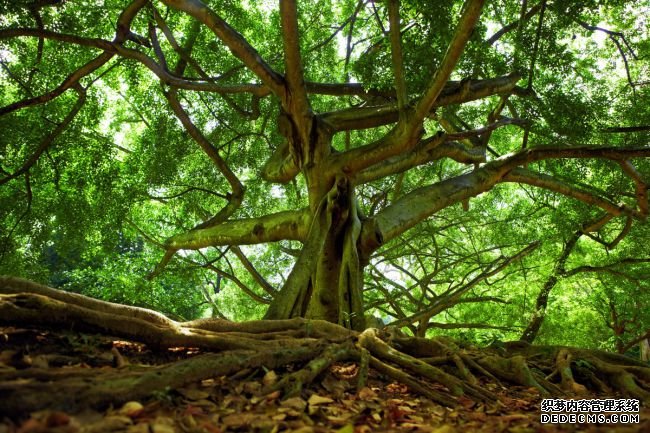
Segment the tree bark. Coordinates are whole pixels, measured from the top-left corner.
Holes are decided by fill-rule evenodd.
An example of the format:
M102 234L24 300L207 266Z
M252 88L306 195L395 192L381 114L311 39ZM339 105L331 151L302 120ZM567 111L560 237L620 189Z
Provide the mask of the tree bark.
M287 281L268 309L265 319L286 319L294 317L304 317L310 319L320 319L339 324L348 328L360 330L364 328L363 303L361 294L363 268L358 247L358 243L361 231L361 219L353 187L345 177L339 177L332 188L321 200L312 218L308 236L302 251Z

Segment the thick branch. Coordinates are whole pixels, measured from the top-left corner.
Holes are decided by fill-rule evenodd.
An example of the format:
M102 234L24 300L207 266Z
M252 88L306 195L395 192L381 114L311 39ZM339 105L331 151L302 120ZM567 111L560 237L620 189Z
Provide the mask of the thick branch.
M414 115L409 121L408 129L413 130L419 127L423 121L428 115L460 58L469 39L480 16L484 0L468 0L466 4L452 40L442 61L431 81L426 92L416 106Z
M446 142L440 145L439 143L447 138L444 134L425 140L412 151L407 153L390 158L380 163L366 169L353 177L354 184L361 184L380 179L393 174L401 173L414 167L444 158L450 158L458 162L468 164L482 163L486 161L485 150L481 148L469 148L463 144L458 142Z
M288 94L286 98L286 109L295 116L299 117L308 116L310 110L305 85L300 52L296 0L280 0L280 10L286 72L285 72Z
M286 183L292 180L300 171L300 169L296 163L294 156L290 150L289 142L284 141L274 152L264 165L261 172L261 175L264 180L271 182Z
M433 104L432 108L473 101L497 94L504 94L518 91L515 85L520 78L520 74L514 73L505 76L483 80L472 80L466 81L462 84L458 81L448 81ZM390 103L385 105L362 107L356 107L322 114L321 116L336 132L340 131L366 129L385 125L397 122L399 109L396 103Z
M514 169L504 177L504 181L511 182L521 183L539 187L549 190L574 198L587 204L596 206L601 208L610 214L617 216L623 214L635 214L634 210L622 204L615 204L603 198L597 196L587 191L578 189L574 185L570 185L552 176L551 176L521 168Z
M426 92L416 105L413 111L404 116L405 121L401 122L388 134L382 138L370 144L352 150L336 156L328 169L330 173L342 171L346 173L354 172L380 162L395 155L411 150L417 143L423 132L423 121L430 113L459 59L478 19L484 0L469 0L466 4L452 41Z
M419 188L403 196L380 212L376 216L365 221L362 233L362 244L371 249L380 246L371 240L379 237L385 242L399 235L440 210L451 205L489 190L502 181L521 181L525 183L534 182L556 191L598 206L615 215L628 214L642 216L639 212L626 206L618 206L590 193L561 185L558 180L532 176L522 169L505 178L507 174L516 168L537 161L554 158L594 158L624 161L633 158L650 157L650 147L634 148L593 147L554 147L548 146L528 149L504 156L488 163L472 172L431 185Z
M164 4L187 13L204 24L221 40L226 44L232 53L238 58L272 90L278 97L283 98L285 85L282 76L275 71L264 61L256 50L250 45L246 39L206 5L198 0L161 0Z
M165 247L170 250L189 249L198 249L210 246L253 244L271 242L282 240L297 240L301 241L305 239L310 216L306 209L297 211L286 211L260 217L228 221L210 228L196 230L174 236L165 241Z
M0 108L0 116L4 115L23 108L43 104L56 98L62 94L67 90L77 85L82 78L90 74L108 62L112 58L114 54L105 52L87 63L73 72L57 87L51 91L36 97L21 100Z

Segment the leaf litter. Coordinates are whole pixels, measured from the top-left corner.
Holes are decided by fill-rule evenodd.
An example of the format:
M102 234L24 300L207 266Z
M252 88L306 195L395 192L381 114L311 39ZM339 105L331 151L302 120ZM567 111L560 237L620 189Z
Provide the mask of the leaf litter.
M0 413L0 433L34 433L49 432L72 433L171 433L175 432L196 433L254 432L267 433L317 433L326 432L349 433L412 432L434 433L497 432L517 433L558 432L633 432L650 431L650 408L642 408L640 424L612 424L606 425L584 424L540 424L540 403L542 398L536 389L512 386L498 389L499 402L481 403L459 396L457 408L449 409L411 392L405 385L389 381L371 370L366 387L356 390L357 367L356 363L337 363L298 396L284 398L278 390L265 394L263 390L276 383L285 371L259 369L206 379L178 389L169 389L152 395L145 401L130 401L118 407L110 407L99 410L89 407L74 413L57 410L44 410L20 416ZM8 336L0 348L0 386L3 375L18 369L84 371L90 375L101 371L131 368L149 368L196 355L196 350L183 348L159 352L151 351L142 345L101 336L8 328L0 328L0 334Z

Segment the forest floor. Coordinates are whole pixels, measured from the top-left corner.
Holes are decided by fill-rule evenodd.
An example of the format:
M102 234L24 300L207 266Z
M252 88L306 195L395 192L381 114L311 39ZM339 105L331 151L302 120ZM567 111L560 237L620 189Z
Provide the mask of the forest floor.
M542 399L537 389L488 383L481 384L498 396L498 401L483 403L464 397L459 398L457 408L446 408L419 395L371 370L365 388L356 388L357 363L335 363L315 381L303 390L299 396L283 399L279 391L264 395L261 390L273 383L288 370L245 369L229 376L216 376L186 386L155 393L144 401L132 401L117 407L77 407L69 411L61 408L22 413L0 413L0 433L75 432L131 432L135 433L200 432L214 433L223 432L338 432L342 433L421 432L449 433L462 432L500 432L519 433L554 432L650 432L650 407L641 407L639 424L542 424L540 407ZM182 348L151 351L144 345L102 335L63 331L49 331L0 326L0 400L9 388L31 385L37 393L34 383L52 375L93 376L153 368L200 355L200 351ZM37 397L45 402L44 407L56 407L57 393L48 390ZM581 398L606 398L590 394ZM437 384L428 384L435 389Z

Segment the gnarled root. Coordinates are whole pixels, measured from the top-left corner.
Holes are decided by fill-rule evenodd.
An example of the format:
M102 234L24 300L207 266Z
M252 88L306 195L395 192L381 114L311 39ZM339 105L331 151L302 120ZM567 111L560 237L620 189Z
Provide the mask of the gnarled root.
M446 338L429 339L402 335L395 332L390 335L372 328L359 333L325 321L298 319L236 323L220 320L177 322L152 311L108 303L53 289L20 279L1 277L0 282L0 326L97 332L142 343L151 349L164 352L169 348L193 348L201 354L160 366L132 366L113 349L114 365L112 369L68 369L39 365L2 367L7 362L0 358L0 413L20 414L46 408L70 411L91 407L99 408L145 398L153 394L203 380L245 371L254 381L261 368L283 371L277 381L262 389L263 394L280 392L286 397L300 394L335 363L343 361L359 362L357 386L360 391L366 384L370 368L384 376L407 385L411 390L445 406L455 406L460 395L482 401L496 401L499 397L484 387L486 382L521 385L534 388L542 395L583 395L589 391L611 395L620 394L650 401L650 366L643 362L606 352L565 347L507 344L499 350L464 347ZM26 351L36 355L39 347L31 345Z

